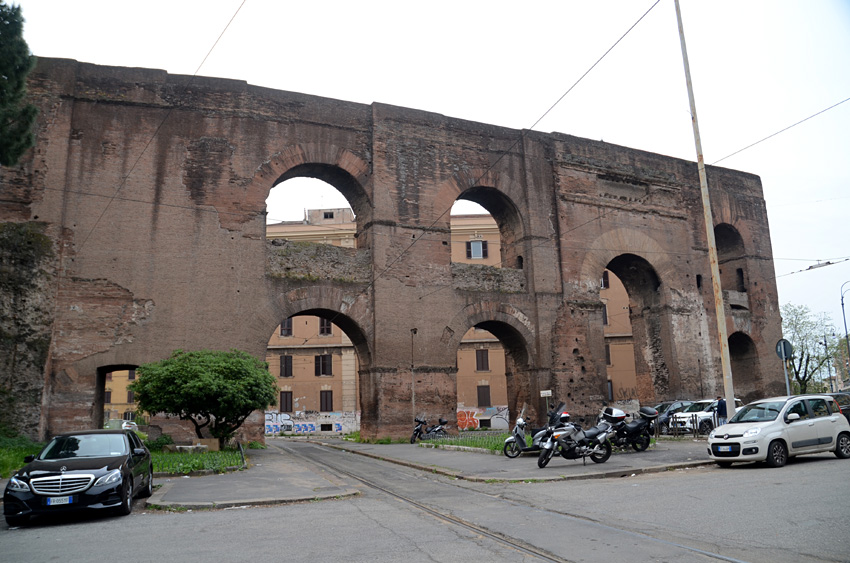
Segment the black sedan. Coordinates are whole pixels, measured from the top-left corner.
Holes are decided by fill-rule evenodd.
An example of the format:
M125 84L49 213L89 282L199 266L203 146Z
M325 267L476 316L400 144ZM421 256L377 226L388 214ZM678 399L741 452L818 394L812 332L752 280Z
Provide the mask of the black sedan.
M24 460L27 464L10 478L4 493L4 516L9 526L21 526L32 516L90 509L106 509L124 515L131 513L133 497L149 497L153 491L151 455L134 431L116 429L80 431L62 434L53 438L37 456L27 456Z

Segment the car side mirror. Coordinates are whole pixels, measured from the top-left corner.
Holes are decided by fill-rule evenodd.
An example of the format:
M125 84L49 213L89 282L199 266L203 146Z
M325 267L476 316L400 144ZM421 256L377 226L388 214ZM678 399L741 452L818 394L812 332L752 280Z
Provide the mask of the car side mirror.
M797 413L790 413L785 418L788 423L795 421L800 419L800 415Z
M24 457L24 463L29 463L35 460L35 455L28 455Z
M146 452L144 448L134 448L133 453L134 456L141 456L145 455Z

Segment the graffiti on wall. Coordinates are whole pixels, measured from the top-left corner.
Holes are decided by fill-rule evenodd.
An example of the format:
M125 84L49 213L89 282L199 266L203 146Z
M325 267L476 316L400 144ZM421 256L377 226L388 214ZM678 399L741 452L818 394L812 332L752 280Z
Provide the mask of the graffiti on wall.
M287 413L280 413L268 410L265 414L265 434L303 434L326 433L350 433L360 430L360 412L339 412L321 413L314 411L299 411L291 415Z
M508 412L508 406L496 406L494 407L460 407L457 412L458 430L474 430L480 428L482 419L489 420L489 427L495 429L509 429Z

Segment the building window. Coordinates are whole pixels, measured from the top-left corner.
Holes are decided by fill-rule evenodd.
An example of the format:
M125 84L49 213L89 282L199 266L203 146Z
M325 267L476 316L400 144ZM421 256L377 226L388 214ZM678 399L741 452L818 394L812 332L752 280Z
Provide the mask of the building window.
M486 259L488 256L488 246L486 240L466 241L466 255L467 259Z
M610 288L609 275L609 271L604 269L601 282L601 287L602 289L606 289Z
M611 357L610 344L605 344L605 355L606 365L610 366L611 365L612 365L611 361Z
M696 276L696 281L697 289L700 290L702 289L702 275L698 274Z
M122 418L126 421L133 421L135 418L135 411L131 411L127 410L129 411L125 411Z
M280 336L285 337L290 337L293 335L292 330L292 318L290 317L283 321L280 327Z
M110 372L106 374L105 380L107 381L111 381L113 380L113 376L111 372Z
M326 219L333 219L334 217L334 212L332 211L324 211L323 214L323 218Z
M330 320L321 318L319 320L319 335L328 336L332 334L332 324Z
M746 292L744 277L744 272L742 268L738 268L736 271L736 284L738 292Z
M108 391L105 391L104 399L104 403L107 404L111 404L111 391L107 390Z
M477 349L476 352L476 371L489 371L489 349Z
M134 392L130 390L128 390L127 393L127 403L130 404L134 403Z
M285 412L289 413L293 411L292 398L292 391L281 391L280 394L280 401L279 412Z
M136 376L136 374L135 369L132 369L128 371L128 380L132 381L135 380Z
M289 355L280 355L280 377L293 377L293 356Z
M478 407L488 407L492 406L490 396L490 385L478 385L477 388L478 403Z
M333 411L333 392L329 390L325 391L320 391L320 412L329 412Z
M608 321L608 315L607 304L603 304L602 315L603 326L607 326L609 324Z
M328 375L332 375L332 356L329 354L324 354L315 356L315 375L318 376Z

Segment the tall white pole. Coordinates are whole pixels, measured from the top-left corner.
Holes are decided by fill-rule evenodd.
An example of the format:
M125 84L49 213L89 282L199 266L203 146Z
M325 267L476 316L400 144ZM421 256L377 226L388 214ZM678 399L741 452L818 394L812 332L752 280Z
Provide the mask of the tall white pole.
M701 143L696 109L681 15L679 0L675 0L675 5L690 107L697 156L697 160L709 254L710 267L716 314L719 343L721 365L727 409L727 416L731 417L735 411L735 401L728 344L725 309L723 299L713 222L704 160Z

